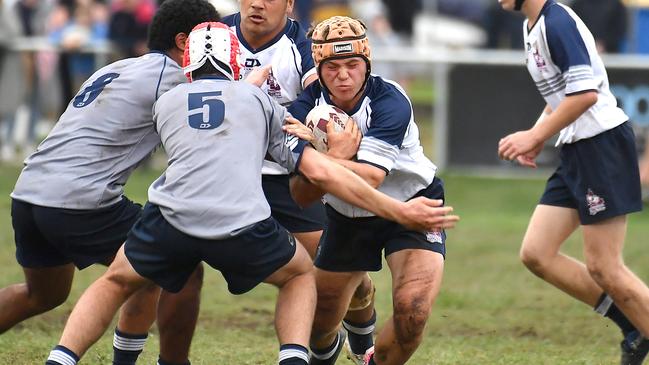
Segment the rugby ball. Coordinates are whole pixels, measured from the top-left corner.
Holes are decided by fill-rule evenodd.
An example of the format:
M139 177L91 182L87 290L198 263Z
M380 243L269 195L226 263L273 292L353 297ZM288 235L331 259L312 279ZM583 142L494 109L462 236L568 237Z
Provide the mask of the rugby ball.
M331 121L333 122L334 130L338 131L342 131L345 127L350 118L344 111L334 106L327 104L321 104L314 107L307 115L305 121L306 126L313 131L315 139L311 143L317 151L324 153L328 152L327 124Z

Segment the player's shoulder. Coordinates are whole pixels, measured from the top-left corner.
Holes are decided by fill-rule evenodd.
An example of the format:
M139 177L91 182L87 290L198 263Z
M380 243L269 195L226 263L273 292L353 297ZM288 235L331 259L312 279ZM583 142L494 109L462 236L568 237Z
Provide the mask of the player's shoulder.
M287 18L287 25L285 29L285 35L295 43L301 43L309 40L306 36L306 31L299 23L299 22L291 18Z
M377 75L371 75L368 81L368 90L366 94L372 101L381 101L381 103L389 103L392 105L404 104L409 106L410 102L404 89L395 81L383 78Z
M235 13L221 18L220 22L225 24L231 27L236 26L238 26L240 22L240 13Z
M575 17L574 13L570 8L565 5L558 3L554 1L548 1L544 7L542 13L544 17L544 21L546 28L555 29L559 31L573 27L575 23Z

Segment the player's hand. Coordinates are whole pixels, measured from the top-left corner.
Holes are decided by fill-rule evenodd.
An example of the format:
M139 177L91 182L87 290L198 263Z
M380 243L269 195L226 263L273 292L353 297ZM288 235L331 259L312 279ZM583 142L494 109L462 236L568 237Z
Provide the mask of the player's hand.
M542 146L543 141L537 138L536 137L531 130L526 130L513 133L503 138L499 141L498 152L500 158L506 160L511 161L517 159L518 156L526 154L539 148L540 144Z
M265 65L267 66L258 67L251 70L244 80L245 81L258 87L261 87L266 81L270 73L271 69L271 65Z
M521 165L527 167L533 168L537 168L536 162L536 158L540 153L543 148L543 144L540 144L538 147L528 153L522 154L516 157L516 161Z
M419 197L403 203L405 205L401 213L399 223L411 229L419 231L429 231L437 229L449 229L454 227L459 220L459 216L450 214L453 212L453 208L449 206L443 206L443 200L430 199L423 197Z
M308 142L312 142L315 138L312 131L307 126L303 124L298 120L289 115L285 119L285 123L281 128L287 133L297 137Z
M336 131L332 122L330 121L327 125L327 138L328 150L327 155L334 158L349 160L356 155L361 141L362 135L355 121L350 117L343 131Z

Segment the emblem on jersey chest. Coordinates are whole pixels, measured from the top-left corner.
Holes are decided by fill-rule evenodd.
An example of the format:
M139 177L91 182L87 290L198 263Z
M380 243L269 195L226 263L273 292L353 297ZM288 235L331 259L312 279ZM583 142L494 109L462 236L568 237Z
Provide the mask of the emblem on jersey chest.
M586 196L586 201L589 211L590 216L595 215L600 212L606 210L605 200L599 196L594 193L591 189L588 189Z
M282 95L280 86L273 74L272 69L270 70L266 83L268 87L267 91L268 95L274 98L281 98Z
M540 55L539 48L537 42L532 43L527 43L527 51L528 55L531 54L531 55L534 60L537 67L537 68L541 69L546 68L547 64L545 60L541 54ZM529 61L529 56L528 59Z

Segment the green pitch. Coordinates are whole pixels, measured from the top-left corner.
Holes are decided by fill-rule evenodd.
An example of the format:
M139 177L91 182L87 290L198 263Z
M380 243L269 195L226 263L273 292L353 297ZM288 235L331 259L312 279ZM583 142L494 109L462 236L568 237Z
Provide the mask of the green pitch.
M462 219L457 228L449 233L447 245L448 254L443 287L428 323L425 341L409 363L416 365L439 364L549 364L615 364L618 360L618 344L621 339L617 329L611 322L596 315L590 308L567 297L526 271L518 259L518 249L526 224L544 184L543 180L503 180L446 175L447 204L453 205ZM263 285L246 295L236 297L228 294L220 274L207 269L199 323L192 349L192 364L276 364L278 347L273 330L274 289ZM0 336L0 364L42 364L52 346L56 344L70 310L83 289L105 270L100 267L93 267L76 275L72 294L66 304L48 313L29 320ZM22 273L15 261L8 197L18 172L17 168L0 167L0 288L22 280ZM644 280L649 280L648 213L642 213L631 216L626 247L627 264ZM380 324L391 312L390 281L388 271L373 275L377 286L377 311ZM108 331L85 357L82 364L109 364L112 354L112 332ZM141 202L145 200L147 186L158 174L154 172L139 172L133 176L127 190L129 197ZM153 328L140 364L154 364L157 356L157 330ZM566 252L581 258L580 238L575 235L566 245ZM342 357L337 364L352 364Z

